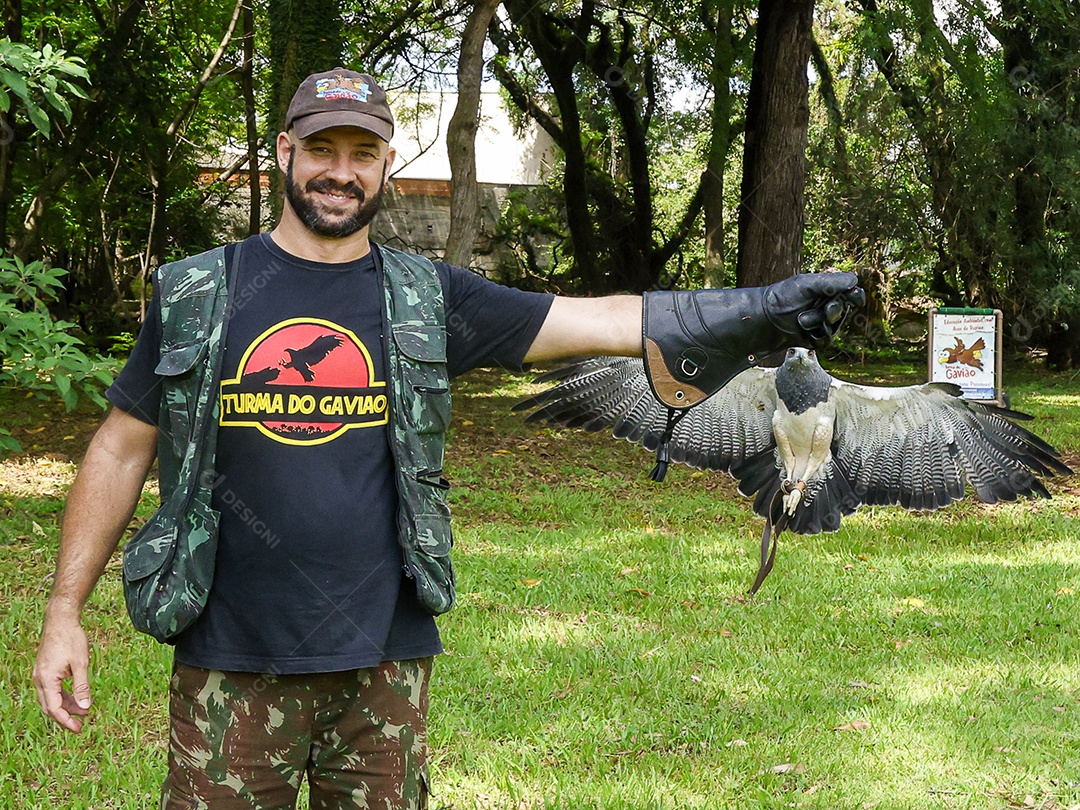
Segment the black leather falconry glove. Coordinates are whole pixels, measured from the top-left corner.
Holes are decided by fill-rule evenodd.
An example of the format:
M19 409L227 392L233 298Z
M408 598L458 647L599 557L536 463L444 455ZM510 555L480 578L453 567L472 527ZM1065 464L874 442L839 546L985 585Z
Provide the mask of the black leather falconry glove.
M688 409L712 395L738 373L756 364L772 352L792 346L823 347L839 328L851 307L865 304L865 295L853 273L800 274L765 287L682 291L653 291L644 293L643 350L647 375L655 396L667 406L678 409Z
M708 398L740 372L755 365L772 352L792 346L824 347L838 330L852 307L862 307L866 298L853 273L801 274L766 287L683 291L653 291L644 293L643 326L643 357L648 380L655 396L668 407L668 425L658 449L654 480L663 480L668 460L667 444L675 425L688 409Z

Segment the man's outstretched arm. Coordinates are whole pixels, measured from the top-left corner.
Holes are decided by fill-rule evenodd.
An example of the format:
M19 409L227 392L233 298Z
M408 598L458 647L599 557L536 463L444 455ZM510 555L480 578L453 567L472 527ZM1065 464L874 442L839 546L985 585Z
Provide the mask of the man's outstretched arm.
M574 298L558 296L554 299L545 321L525 357L525 362L535 362L568 357L597 355L642 356L642 297L633 295L616 295L597 298Z
M53 587L47 605L33 677L41 710L64 728L78 733L90 705L90 689L88 675L89 647L80 623L81 612L134 512L146 477L156 453L157 428L114 408L93 437L69 495L63 522L59 557ZM70 694L62 685L68 677L73 682Z

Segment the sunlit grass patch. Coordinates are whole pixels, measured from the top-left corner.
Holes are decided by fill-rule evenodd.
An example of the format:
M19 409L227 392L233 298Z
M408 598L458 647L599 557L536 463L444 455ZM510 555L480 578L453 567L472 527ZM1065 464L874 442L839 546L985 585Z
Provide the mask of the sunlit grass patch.
M453 488L459 606L439 621L447 654L437 659L432 687L433 810L709 810L804 807L826 810L1071 809L1080 804L1080 486L1076 476L1050 482L1053 499L984 506L971 498L933 514L910 514L896 507L861 509L834 534L781 537L774 573L755 599L742 596L755 574L762 523L727 475L675 466L660 486L646 479L652 455L622 440L525 424L509 407L532 389L529 376L480 371L455 387L455 418L446 466ZM57 542L67 461L26 488L0 491L0 629L9 641L0 657L0 731L6 766L0 778L0 807L151 808L165 770L165 706L170 650L132 632L125 617L116 557L94 596L86 620L93 646L94 717L79 739L46 726L28 679ZM1027 425L1074 455L1080 446L1080 421L1072 414L1080 381L1026 372L1013 374L1015 405L1040 417ZM893 378L898 369L869 366L839 376ZM138 510L141 517L152 511L155 496L148 490Z

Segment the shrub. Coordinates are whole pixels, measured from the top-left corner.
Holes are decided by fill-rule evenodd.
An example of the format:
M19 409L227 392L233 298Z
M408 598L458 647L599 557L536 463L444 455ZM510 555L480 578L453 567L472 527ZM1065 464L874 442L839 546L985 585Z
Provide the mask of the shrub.
M104 408L107 403L103 396L104 387L110 383L119 365L115 360L85 351L81 340L70 331L76 324L54 319L46 305L62 287L65 270L47 267L41 262L24 263L17 258L0 258L0 385L33 392L43 399L58 395L68 410L74 408L82 395ZM0 426L0 452L21 449L8 430Z

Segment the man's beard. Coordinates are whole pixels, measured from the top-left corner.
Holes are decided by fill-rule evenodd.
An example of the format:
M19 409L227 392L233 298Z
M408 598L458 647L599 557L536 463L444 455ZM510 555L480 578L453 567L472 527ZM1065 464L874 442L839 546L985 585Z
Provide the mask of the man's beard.
M303 192L293 178L293 162L295 153L291 153L285 181L285 193L289 203L302 222L317 235L329 238L344 238L352 235L369 225L380 207L384 186L380 185L374 197L367 199L363 189L353 182L343 186L329 179L309 181ZM356 209L351 215L336 217L327 216L319 210L316 201L304 193L323 192L351 195L359 202Z

